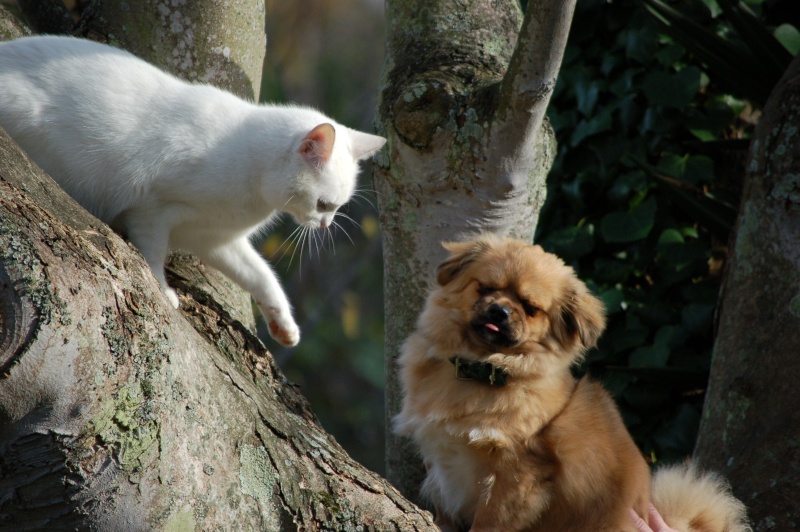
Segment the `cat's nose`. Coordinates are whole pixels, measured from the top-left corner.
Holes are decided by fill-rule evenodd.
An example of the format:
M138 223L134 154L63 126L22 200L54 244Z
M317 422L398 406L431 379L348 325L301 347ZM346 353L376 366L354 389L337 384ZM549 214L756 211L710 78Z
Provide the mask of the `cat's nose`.
M324 229L328 227L328 222L327 224L326 220L322 219L320 222L320 229Z

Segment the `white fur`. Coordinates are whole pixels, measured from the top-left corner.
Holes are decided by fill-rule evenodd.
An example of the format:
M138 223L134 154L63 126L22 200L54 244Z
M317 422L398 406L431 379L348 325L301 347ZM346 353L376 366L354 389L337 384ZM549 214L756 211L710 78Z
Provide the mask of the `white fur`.
M300 333L292 318L289 303L270 267L252 247L248 239L281 211L290 213L298 222L310 228L329 227L336 210L316 208L320 200L337 208L349 199L354 190L359 161L383 147L384 138L351 130L315 110L299 107L267 105L257 106L211 86L184 82L117 48L69 37L30 37L0 44L0 124L35 161L92 214L126 234L143 255L174 306L178 306L177 294L166 285L163 266L169 249L185 249L215 267L251 293L283 344L295 345ZM335 140L329 160L313 163L300 153L301 142L312 129L326 122L335 128Z

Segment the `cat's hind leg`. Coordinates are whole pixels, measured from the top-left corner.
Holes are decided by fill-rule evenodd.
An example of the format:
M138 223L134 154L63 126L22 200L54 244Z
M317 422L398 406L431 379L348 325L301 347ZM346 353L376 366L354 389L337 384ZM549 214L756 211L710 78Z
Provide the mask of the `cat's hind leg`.
M188 250L195 253L198 257L209 265L219 270L250 293L263 313L268 325L270 335L282 345L293 346L299 342L300 332L292 316L289 302L276 276L266 261L253 247L245 235L228 242L209 248L199 250L197 245Z
M114 221L114 225L122 228L125 232L128 239L138 250L144 258L161 286L166 297L173 308L179 308L179 301L176 291L167 284L164 267L168 253L169 235L172 225L172 217L168 211L163 211L157 214L152 212L128 211Z

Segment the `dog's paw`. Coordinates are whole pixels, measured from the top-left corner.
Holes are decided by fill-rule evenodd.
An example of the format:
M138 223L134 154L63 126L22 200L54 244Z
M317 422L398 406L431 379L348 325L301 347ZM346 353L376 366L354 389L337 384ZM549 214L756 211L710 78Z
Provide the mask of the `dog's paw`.
M267 321L270 334L274 339L283 345L289 347L297 345L300 339L300 332L298 327L290 317L288 320L282 319L275 319Z

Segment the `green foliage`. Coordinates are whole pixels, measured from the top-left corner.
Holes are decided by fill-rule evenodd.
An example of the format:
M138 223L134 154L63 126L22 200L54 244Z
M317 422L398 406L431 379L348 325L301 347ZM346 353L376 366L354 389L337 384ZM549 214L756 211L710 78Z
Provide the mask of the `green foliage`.
M727 241L736 213L746 143L752 124L752 105L762 105L790 55L780 43L793 43L793 25L780 30L784 38L776 40L752 10L728 0L671 2L652 0L611 2L588 0L577 3L571 36L549 113L559 141L559 155L549 181L548 199L539 222L537 241L569 262L607 305L608 329L581 369L603 379L618 399L625 420L644 453L653 460L676 460L691 454L699 422L713 342L713 318Z
M732 0L718 0L719 7L731 25L734 35L723 37L681 11L673 8L661 0L642 0L648 10L665 25L669 34L676 40L693 52L706 66L713 77L721 82L728 90L750 98L760 105L764 104L772 89L788 65L792 55L744 3Z

